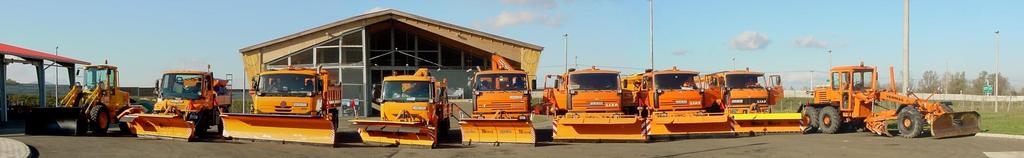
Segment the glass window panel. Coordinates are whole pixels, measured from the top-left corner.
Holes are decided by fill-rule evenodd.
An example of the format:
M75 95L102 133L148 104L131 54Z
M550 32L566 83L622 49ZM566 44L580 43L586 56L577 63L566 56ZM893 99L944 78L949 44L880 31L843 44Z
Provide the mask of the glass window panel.
M288 61L287 57L284 57L282 58L277 61L272 62L267 65L276 66L286 66L288 65Z
M342 39L343 39L342 44L343 45L362 45L363 41L363 39L361 34L359 31L355 31L351 33L343 36Z
M342 87L343 95L342 93L343 98L348 99L358 99L363 100L363 94L364 86L362 85L343 85Z
M338 63L339 59L339 48L317 48L317 57L318 63L322 64L329 63Z
M390 31L380 31L369 34L372 36L369 39L370 43L369 44L370 48L374 50L390 50L394 47L391 46L390 39Z
M363 48L361 47L346 47L342 48L343 52L342 52L344 56L343 57L342 63L345 65L362 65L363 57L363 52L362 54ZM387 57L380 57L383 58L389 58Z
M307 64L313 64L313 50L311 49L307 49L303 51L292 56L291 55L292 65Z
M438 43L436 42L425 38L419 37L418 40L418 50L438 50Z
M336 38L334 39L333 39L328 42L323 43L319 46L337 46L339 44L339 40L340 39Z
M329 83L334 84L338 84L340 83L339 78L339 69L335 68L325 68L329 75Z
M445 46L443 46L441 51L442 55L441 64L444 66L461 66L460 62L462 61L461 59L461 55L460 51L451 47Z
M438 62L438 53L434 52L419 52L417 56L417 57L431 62L436 63ZM419 65L422 66L438 66L427 62L421 61L419 61Z
M361 68L342 68L341 73L342 83L347 84L362 84L363 80L363 69Z

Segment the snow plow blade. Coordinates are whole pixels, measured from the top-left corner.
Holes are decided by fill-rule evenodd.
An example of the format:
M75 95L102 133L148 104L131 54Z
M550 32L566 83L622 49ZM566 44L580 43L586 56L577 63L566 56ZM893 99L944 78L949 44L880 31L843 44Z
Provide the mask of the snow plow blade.
M368 144L395 145L403 146L407 145L422 146L432 148L436 146L437 138L437 130L422 123L416 122L384 121L374 120L350 120L357 128L357 130L363 142Z
M645 142L648 140L647 131L648 122L642 119L630 117L614 118L571 118L562 117L554 119L553 138L556 141L566 141L570 142L577 141L591 141L602 142L606 141L619 142Z
M331 119L318 116L302 115L251 114L232 113L226 113L221 115L224 127L223 134L224 138L236 139L274 141L331 145L335 145L335 126Z
M459 122L461 128L463 144L471 145L474 143L492 143L496 145L503 143L535 144L536 142L534 128L532 123L530 120L508 119L464 119Z
M182 117L174 115L158 114L133 114L127 116L130 118L135 117L128 122L128 123L132 131L137 135L141 137L154 137L161 138L184 139L191 142L195 137L195 125L190 121L186 121Z
M733 120L735 121L734 128L736 132L765 133L798 133L803 131L804 125L802 122L802 117L801 113L763 113L761 114L731 114Z
M933 138L945 138L963 136L972 136L979 132L980 132L980 114L974 111L968 111L964 112L958 112L946 113L939 116L931 123L931 130Z
M77 135L84 134L86 129L85 122L78 122L81 116L81 108L74 107L70 108L62 107L53 107L49 108L32 108L27 117L24 130L25 134L30 135ZM81 129L77 128L81 125Z
M649 135L653 136L668 135L708 134L733 133L733 127L728 116L722 115L696 116L662 116L652 115Z

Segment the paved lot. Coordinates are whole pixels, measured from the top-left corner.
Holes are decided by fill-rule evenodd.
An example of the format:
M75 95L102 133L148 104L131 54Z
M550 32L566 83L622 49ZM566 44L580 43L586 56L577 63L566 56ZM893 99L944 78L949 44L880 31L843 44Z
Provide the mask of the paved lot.
M26 136L21 134L17 124L10 124L5 128L0 129L0 137L21 141L30 146L33 152L41 157L125 157L129 158L194 157L356 157L482 157L759 157L962 157L986 157L985 152L1007 152L1012 153L1024 151L1024 140L983 137L968 137L945 139L920 138L914 139L881 137L865 133L851 133L834 135L818 134L803 135L797 134L789 134L731 138L707 138L667 140L649 143L550 143L550 124L547 117L536 117L535 121L539 140L546 142L536 146L477 146L469 147L459 145L458 129L457 124L440 149L421 149L390 147L371 147L363 145L351 126L340 127L340 147L311 146L296 144L252 143L227 142L214 139L204 142L187 142L171 140L147 139L123 136L91 137L49 136Z

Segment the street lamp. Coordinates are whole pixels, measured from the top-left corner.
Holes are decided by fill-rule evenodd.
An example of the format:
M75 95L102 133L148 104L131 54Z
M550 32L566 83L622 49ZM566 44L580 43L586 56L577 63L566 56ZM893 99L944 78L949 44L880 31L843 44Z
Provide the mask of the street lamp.
M998 111L999 107L999 98L1000 79L999 60L999 56L1000 52L999 47L1000 38L998 29L995 33L996 48L995 55L995 71L996 69L995 76L995 93L994 91L995 97L995 112L1000 112Z
M829 69L833 67L832 62L832 51L831 49L827 49L826 51L828 59L828 67Z

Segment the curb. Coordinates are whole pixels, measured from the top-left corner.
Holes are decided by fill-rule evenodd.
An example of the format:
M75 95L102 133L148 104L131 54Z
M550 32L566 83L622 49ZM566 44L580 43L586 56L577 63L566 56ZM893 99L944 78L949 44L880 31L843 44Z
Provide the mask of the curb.
M0 138L0 153L4 153L0 157L8 158L25 158L30 156L31 151L27 145L19 141L13 139L5 138Z
M999 138L1016 139L1024 140L1024 135L1015 135L1005 134L987 133L977 133L976 136L987 137Z

